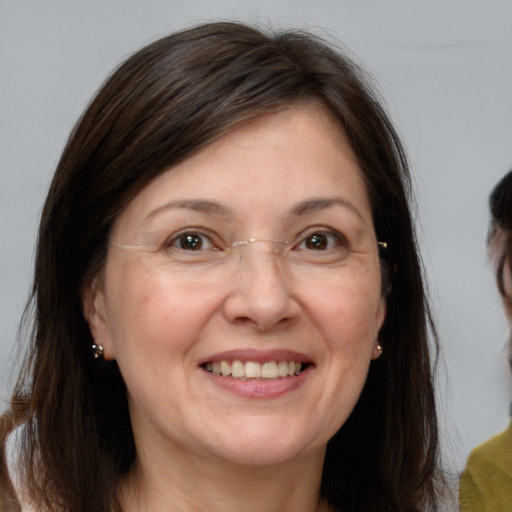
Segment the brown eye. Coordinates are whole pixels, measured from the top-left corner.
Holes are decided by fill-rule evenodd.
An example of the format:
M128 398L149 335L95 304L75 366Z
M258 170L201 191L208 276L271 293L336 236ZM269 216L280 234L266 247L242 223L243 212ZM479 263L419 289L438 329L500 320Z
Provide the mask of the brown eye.
M177 249L181 249L187 251L195 251L208 250L213 248L213 244L210 238L203 234L194 232L185 232L178 235L173 239L169 245L173 248Z
M324 250L328 248L329 242L327 235L323 234L314 234L307 237L304 241L305 248L312 250Z
M313 228L301 235L290 254L290 258L315 265L326 265L340 263L344 261L350 253L350 245L346 237L340 231L317 228Z
M183 234L179 240L180 244L180 248L184 249L195 250L200 250L203 244L202 239L199 235L195 234Z

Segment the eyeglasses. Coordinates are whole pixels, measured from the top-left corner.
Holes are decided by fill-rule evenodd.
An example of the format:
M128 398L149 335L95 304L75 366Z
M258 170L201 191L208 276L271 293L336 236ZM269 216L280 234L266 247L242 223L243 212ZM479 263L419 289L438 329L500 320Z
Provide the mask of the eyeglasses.
M226 243L200 231L185 231L167 238L160 232L148 233L144 238L145 244L110 244L109 247L121 250L143 252L154 258L157 263L180 271L198 269L202 271L220 269L236 262L240 265L252 254L271 254L284 264L300 266L304 269L308 267L327 268L341 264L354 252L346 239L341 233L334 231L313 230L294 241L275 239L252 238ZM376 242L380 251L387 250L387 242Z

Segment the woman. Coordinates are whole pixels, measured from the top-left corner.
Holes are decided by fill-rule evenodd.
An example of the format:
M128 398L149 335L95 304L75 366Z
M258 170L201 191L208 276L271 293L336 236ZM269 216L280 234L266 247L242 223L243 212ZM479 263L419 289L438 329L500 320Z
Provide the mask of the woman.
M24 510L123 511L147 510L384 511L434 510L437 457L437 428L427 335L430 320L407 199L409 179L404 153L396 134L364 75L349 59L312 36L296 32L269 35L238 23L214 23L192 28L157 41L130 57L105 83L74 130L58 166L42 215L32 299L34 326L31 349L12 402L13 423L20 425L7 438L8 477Z
M512 510L512 423L507 429L493 437L474 449L471 453L460 481L459 496L460 507L463 512L506 512ZM496 282L502 301L508 324L512 328L512 170L499 181L493 190L489 199L491 218L487 240L488 253L496 273ZM508 349L508 362L512 368L511 338L509 332Z

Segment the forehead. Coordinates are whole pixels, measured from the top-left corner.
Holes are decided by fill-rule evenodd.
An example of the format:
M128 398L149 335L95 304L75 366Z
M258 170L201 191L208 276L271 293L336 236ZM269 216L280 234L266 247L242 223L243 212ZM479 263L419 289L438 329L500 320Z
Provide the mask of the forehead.
M294 106L276 113L266 114L226 134L193 156L162 174L145 187L131 202L115 224L134 227L163 212L168 204L183 202L208 202L220 204L222 211L237 218L246 217L253 219L279 218L290 212L297 204L320 198L327 199L336 198L352 206L364 221L372 226L370 205L362 173L339 125L327 111L314 102ZM209 212L215 214L215 207Z

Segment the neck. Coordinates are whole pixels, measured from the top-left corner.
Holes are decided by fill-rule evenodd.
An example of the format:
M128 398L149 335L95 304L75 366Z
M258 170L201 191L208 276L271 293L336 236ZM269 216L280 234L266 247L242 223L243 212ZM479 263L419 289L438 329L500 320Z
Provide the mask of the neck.
M321 477L324 453L323 451L271 466L242 466L224 461L213 460L206 457L196 458L187 454L174 453L172 458L166 459L159 454L155 457L142 453L136 461L134 468L120 486L120 498L123 512L143 512L157 510L161 512L238 512L242 510L246 512L297 512L327 512L331 509L320 498Z

